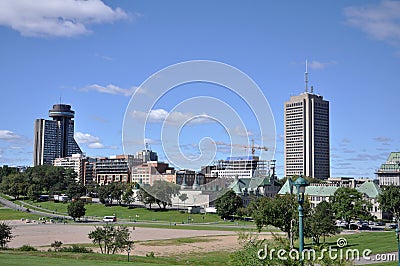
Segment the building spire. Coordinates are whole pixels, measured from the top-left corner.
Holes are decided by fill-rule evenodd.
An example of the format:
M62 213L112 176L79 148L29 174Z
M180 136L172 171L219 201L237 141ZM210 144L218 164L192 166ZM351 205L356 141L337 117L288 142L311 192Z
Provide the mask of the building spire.
M304 75L305 81L305 91L307 94L308 90L308 65L307 67L308 63L306 58L305 65L305 77Z

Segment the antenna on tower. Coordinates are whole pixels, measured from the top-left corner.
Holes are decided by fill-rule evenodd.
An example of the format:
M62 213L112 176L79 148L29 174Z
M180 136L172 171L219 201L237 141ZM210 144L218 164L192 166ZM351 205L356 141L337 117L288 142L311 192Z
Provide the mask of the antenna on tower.
M308 75L307 60L306 58L305 67L305 77L304 75L305 81L305 91L307 94L308 90Z

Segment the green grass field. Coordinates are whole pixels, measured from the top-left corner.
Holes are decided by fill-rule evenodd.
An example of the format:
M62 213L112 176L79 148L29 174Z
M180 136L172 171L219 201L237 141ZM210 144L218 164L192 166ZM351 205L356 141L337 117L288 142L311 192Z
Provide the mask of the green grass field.
M0 220L19 220L23 218L28 219L36 220L36 219L40 218L40 216L24 212L20 211L16 211L8 208L2 207L4 208L0 208Z
M377 232L365 232L346 235L339 235L328 238L326 244L329 246L335 247L337 244L336 240L340 238L344 238L348 241L346 247L350 249L356 248L360 251L367 249L371 250L373 254L378 254L380 253L397 251L397 242L395 232L385 231L381 231ZM311 248L310 242L311 241L306 241L307 248Z
M115 255L93 254L79 254L65 253L43 252L32 252L0 251L0 260L2 265L13 266L27 265L32 266L55 265L59 266L76 265L94 266L99 265L202 265L209 266L227 264L231 253L227 252L196 253L184 255L177 257L170 257L166 258L156 257L148 257L130 256L130 262L127 261L127 255Z
M107 207L102 204L91 203L85 205L86 211L86 216L100 219L107 215L116 215L119 219L123 219L129 221L137 220L138 221L160 221L182 223L182 222L187 223L189 219L191 223L206 223L222 221L218 215L214 214L205 214L204 216L201 214L192 214L182 213L176 210L168 211L148 210L144 208L139 208L129 209L128 207L116 206ZM26 201L26 202L41 208L47 209L51 212L66 214L67 212L68 203L57 203L49 201L47 202L36 202Z

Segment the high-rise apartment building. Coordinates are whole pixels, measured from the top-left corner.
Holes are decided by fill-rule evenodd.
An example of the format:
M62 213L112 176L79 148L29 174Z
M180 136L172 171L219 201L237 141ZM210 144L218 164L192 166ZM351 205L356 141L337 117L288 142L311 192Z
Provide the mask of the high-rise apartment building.
M325 179L330 177L329 133L329 102L319 95L313 94L313 89L311 86L311 92L308 92L307 85L307 69L306 72L306 88L305 92L297 96L291 96L289 101L285 102L284 109L284 145L285 167L285 176L288 177L295 175L303 175L321 179Z
M67 157L73 154L82 154L81 150L74 138L74 111L72 110L70 105L62 104L55 104L51 110L49 110L49 116L54 120L38 119L35 120L34 129L34 149L33 162L34 166L48 164L52 164L54 159L59 158Z

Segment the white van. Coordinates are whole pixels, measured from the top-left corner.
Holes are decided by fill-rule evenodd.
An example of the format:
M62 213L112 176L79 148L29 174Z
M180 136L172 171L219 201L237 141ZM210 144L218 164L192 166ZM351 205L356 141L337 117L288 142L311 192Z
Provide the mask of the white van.
M117 220L116 216L104 216L103 221L104 222L116 222Z

